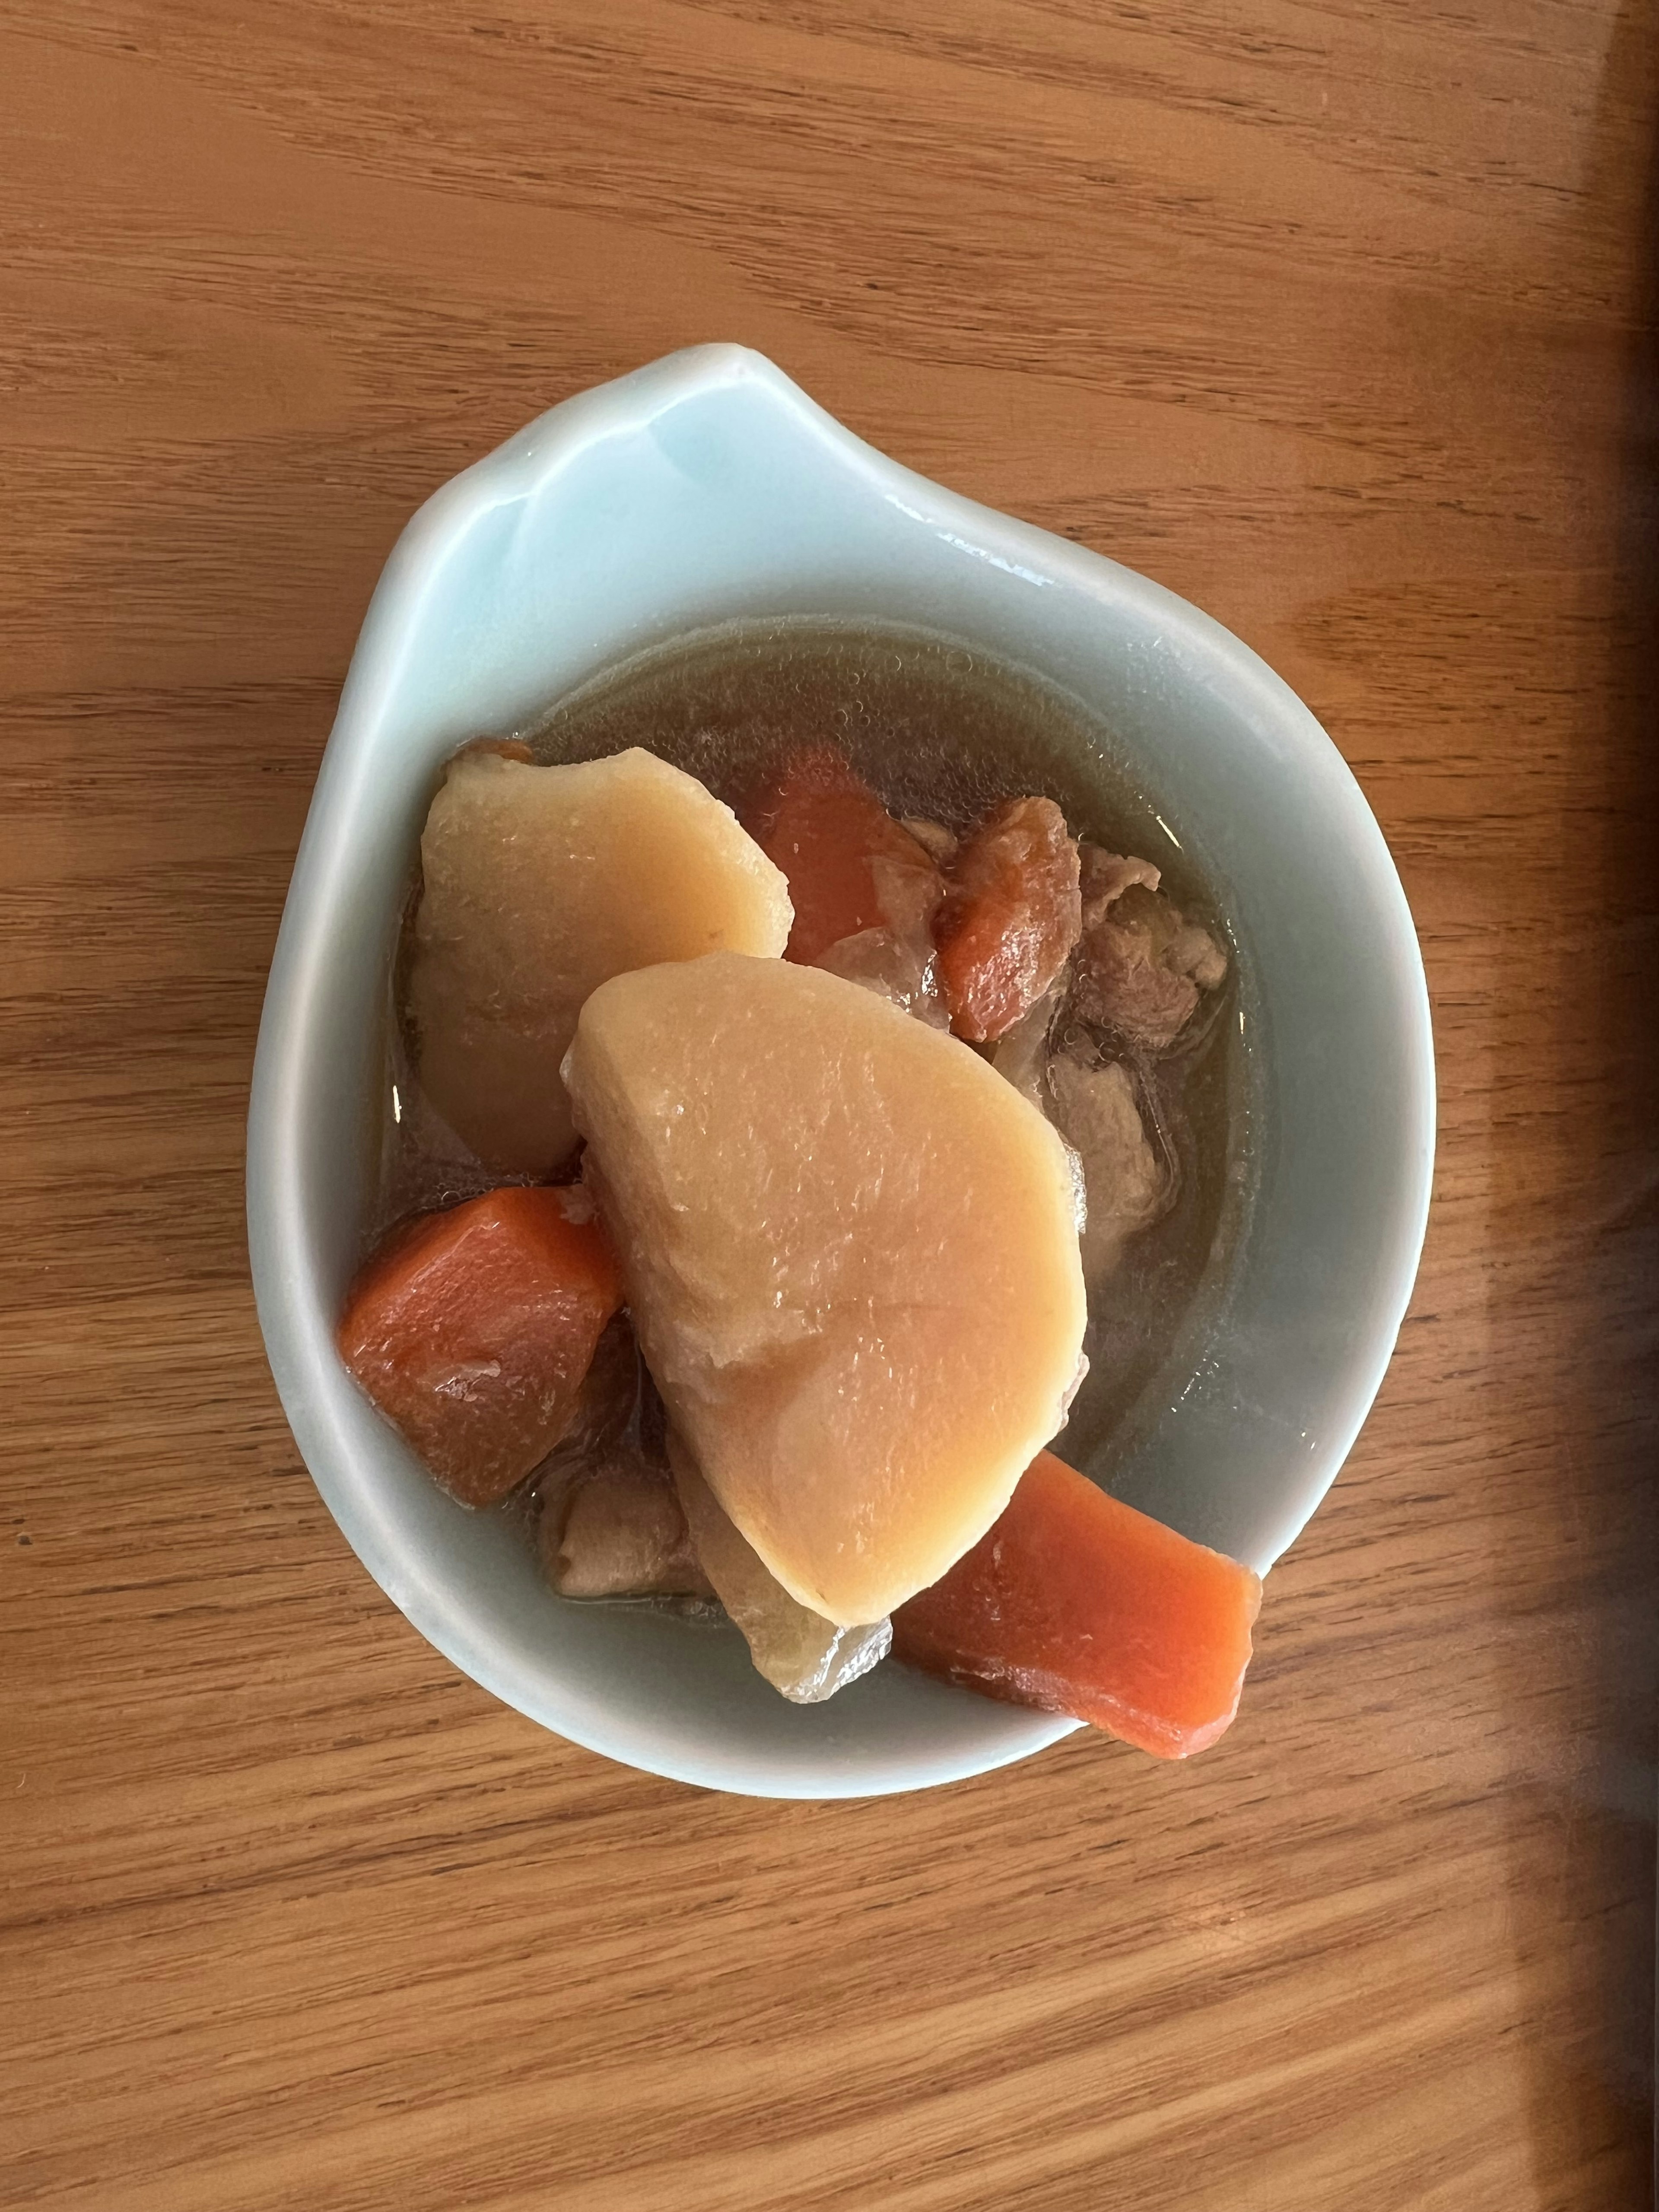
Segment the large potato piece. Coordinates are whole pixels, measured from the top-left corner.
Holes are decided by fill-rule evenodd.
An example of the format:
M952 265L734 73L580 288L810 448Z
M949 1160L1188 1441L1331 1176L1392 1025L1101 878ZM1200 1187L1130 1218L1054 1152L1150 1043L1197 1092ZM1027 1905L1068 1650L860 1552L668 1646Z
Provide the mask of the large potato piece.
M842 1626L876 1621L945 1571L998 1518L1026 1465L1058 1429L1078 1371L1085 1317L1073 1176L1066 1150L1040 1114L969 1048L839 976L797 965L723 954L616 977L584 1006L565 1074L623 1267L642 1350L677 1425L729 1516L792 1597Z
M421 1082L436 1109L493 1172L546 1176L565 1164L577 1140L559 1070L583 1001L596 985L624 970L721 950L779 957L793 919L785 879L727 810L698 781L637 748L602 761L544 768L483 750L459 756L432 804L421 843L423 883L407 989Z

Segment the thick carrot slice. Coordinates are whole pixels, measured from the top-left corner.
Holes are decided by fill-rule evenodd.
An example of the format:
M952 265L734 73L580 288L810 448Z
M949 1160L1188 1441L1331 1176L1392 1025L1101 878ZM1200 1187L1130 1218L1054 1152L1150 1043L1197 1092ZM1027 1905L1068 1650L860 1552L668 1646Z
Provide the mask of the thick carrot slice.
M623 1299L619 1269L608 1238L597 1223L572 1219L575 1194L562 1189L507 1188L416 1221L398 1231L365 1266L352 1285L336 1336L341 1357L360 1386L416 1451L444 1488L468 1506L485 1505L504 1496L554 1447L569 1423L602 1330Z
M1023 1475L1008 1507L987 1535L936 1584L906 1602L893 1614L894 1656L935 1674L1013 1703L1076 1716L1158 1757L1182 1758L1212 1744L1233 1719L1251 1651L1251 1627L1260 1607L1261 1583L1253 1571L1188 1540L1110 1497L1045 1450Z
M936 865L924 847L893 817L841 752L829 745L800 750L743 811L744 825L787 879L795 919L785 956L798 963L812 963L832 945L869 928L896 924L890 887L884 903L881 863L915 872L938 884Z
M1082 921L1078 850L1059 808L1047 799L1024 798L1000 806L960 848L952 868L950 889L934 924L939 971L957 1034L976 1042L998 1040L1036 1003L1056 979L1079 939Z

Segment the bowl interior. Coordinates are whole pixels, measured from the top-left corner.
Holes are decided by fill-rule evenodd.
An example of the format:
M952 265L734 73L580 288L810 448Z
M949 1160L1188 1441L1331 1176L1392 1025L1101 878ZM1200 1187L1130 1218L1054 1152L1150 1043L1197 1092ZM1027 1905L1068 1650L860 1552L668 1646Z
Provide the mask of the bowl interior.
M959 499L862 447L757 356L705 347L557 408L428 501L387 564L356 654L297 860L263 1022L249 1133L249 1233L263 1328L295 1436L332 1512L380 1583L429 1639L487 1687L563 1735L654 1772L777 1796L868 1794L950 1779L1024 1755L1071 1727L884 1667L821 1710L790 1707L755 1675L734 1631L550 1600L526 1547L496 1516L467 1514L441 1494L343 1376L329 1339L368 1197L386 979L412 854L440 762L466 737L523 724L594 673L647 646L720 621L793 616L909 623L968 639L1073 691L1110 727L1121 762L1215 883L1237 933L1254 1091L1254 1203L1220 1290L1111 1486L1134 1504L1265 1570L1300 1528L1337 1470L1374 1395L1403 1313L1422 1237L1433 1124L1426 996L1411 921L1380 833L1347 769L1310 714L1247 648L1183 602L1115 564Z

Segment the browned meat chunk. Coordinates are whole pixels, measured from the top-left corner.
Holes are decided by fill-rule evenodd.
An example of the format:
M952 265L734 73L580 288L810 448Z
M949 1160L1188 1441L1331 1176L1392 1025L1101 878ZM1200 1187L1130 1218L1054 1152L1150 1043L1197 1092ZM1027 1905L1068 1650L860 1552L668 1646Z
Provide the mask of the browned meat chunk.
M714 1589L699 1565L678 1498L665 1469L635 1455L621 1452L548 1507L538 1532L544 1571L556 1591L572 1598L610 1598L656 1595L714 1597Z
M1227 957L1206 929L1187 919L1159 888L1159 872L1148 862L1090 849L1084 862L1083 927L1073 1004L1082 1018L1110 1029L1136 1050L1165 1052L1174 1044L1196 1011L1202 993L1218 988L1227 974Z
M1173 1194L1173 1180L1168 1165L1146 1134L1129 1070L1115 1061L1091 1065L1066 1054L1053 1059L1047 1072L1053 1121L1081 1159L1088 1206L1081 1247L1085 1280L1091 1291L1115 1272L1128 1238L1161 1216Z
M1061 971L1079 939L1082 921L1079 856L1059 807L1046 799L1026 797L997 808L961 848L934 930L945 996L957 1034L973 1042L994 1041L1002 1036L1041 999Z
M1058 1010L1065 997L1065 977L1060 979L1000 1038L990 1054L993 1068L1042 1112L1050 1114L1047 1080L1051 1036Z
M940 823L926 817L902 817L902 825L930 855L940 868L948 867L955 859L959 842L955 834Z
M1155 865L1135 857L1112 854L1099 847L1085 844L1079 848L1080 884L1085 928L1089 926L1092 905L1106 906L1131 886L1140 885L1155 892L1159 887L1162 873Z

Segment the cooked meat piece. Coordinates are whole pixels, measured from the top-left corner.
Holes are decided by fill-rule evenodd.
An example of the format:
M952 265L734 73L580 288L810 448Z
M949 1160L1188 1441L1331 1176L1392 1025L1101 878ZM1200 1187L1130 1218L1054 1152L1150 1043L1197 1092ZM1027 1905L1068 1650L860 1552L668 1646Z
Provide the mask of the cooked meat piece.
M963 845L957 856L947 895L935 922L935 936L946 999L957 1034L975 1042L999 1040L1041 999L1060 972L1079 939L1082 920L1078 850L1058 806L1044 798L1024 798L1000 805Z
M955 834L938 822L924 817L902 817L901 825L925 848L940 868L947 867L956 857L959 842Z
M1117 1061L1090 1064L1065 1053L1052 1059L1048 1073L1052 1120L1081 1160L1088 1205L1081 1248L1085 1280L1091 1291L1115 1271L1128 1238L1161 1216L1173 1194L1173 1179L1167 1164L1147 1136L1129 1070Z
M999 1041L991 1053L991 1066L1046 1115L1049 1110L1046 1084L1050 1034L1059 1006L1066 993L1063 975Z
M1176 1042L1197 1008L1201 993L1218 988L1227 974L1227 957L1206 931L1188 919L1158 887L1159 872L1151 863L1091 848L1085 854L1082 937L1076 964L1073 1006L1083 1019L1109 1029L1136 1049L1152 1053L1165 1052Z
M571 1598L614 1598L653 1595L714 1596L713 1587L699 1564L678 1496L665 1469L624 1452L610 1460L550 1505L540 1523L538 1539L544 1571L555 1590Z
M1134 884L1156 891L1159 887L1162 873L1155 865L1138 858L1112 854L1097 846L1085 843L1079 845L1080 884L1085 929L1098 915L1091 915L1091 905L1097 901L1103 908Z
M899 937L930 956L933 951L934 919L945 894L945 880L933 865L917 865L906 856L872 855L869 866L880 921Z
M619 1445L635 1429L641 1401L643 1372L631 1323L625 1312L615 1316L603 1332L578 1395L570 1423L555 1449L547 1470L564 1477L571 1469L587 1467Z
M1176 915L1179 923L1165 957L1170 967L1190 976L1203 992L1218 988L1225 980L1228 971L1228 957L1206 930L1170 908L1171 915Z
M875 857L869 863L877 902L884 921L835 942L810 963L860 984L934 1027L948 1030L951 1018L945 1005L932 933L933 919L943 893L943 882L931 866L924 870L890 858Z

